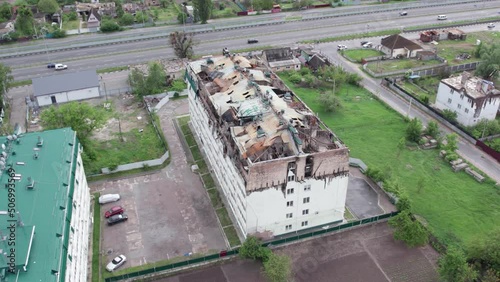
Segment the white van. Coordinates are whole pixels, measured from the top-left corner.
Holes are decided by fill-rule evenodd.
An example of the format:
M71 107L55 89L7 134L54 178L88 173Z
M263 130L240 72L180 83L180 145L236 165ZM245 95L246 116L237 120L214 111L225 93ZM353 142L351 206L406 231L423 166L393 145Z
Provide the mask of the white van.
M120 195L118 194L106 194L99 197L99 202L100 204L104 204L112 202L116 202L116 201L120 200Z
M438 15L437 18L439 20L446 20L447 18L447 16L445 15Z

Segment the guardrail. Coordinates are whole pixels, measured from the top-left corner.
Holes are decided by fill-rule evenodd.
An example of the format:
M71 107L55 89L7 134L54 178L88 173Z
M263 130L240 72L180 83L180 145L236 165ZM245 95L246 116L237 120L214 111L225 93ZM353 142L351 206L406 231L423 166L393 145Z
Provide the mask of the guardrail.
M88 39L88 42L77 44L73 44L66 42L61 44L61 47L43 49L38 46L15 47L15 52L6 54L2 49L4 54L0 56L1 59L23 56L34 55L46 53L50 53L68 50L102 46L165 38L167 38L172 31L184 31L197 34L201 33L214 32L237 29L271 25L277 25L292 22L291 20L287 21L283 17L279 19L263 20L257 22L253 21L234 23L203 25L187 26L180 26L169 28L159 32L158 30L143 33L138 36L132 37L122 37L117 39L98 41L99 38ZM425 7L433 7L469 3L482 3L486 1L495 1L493 0L442 0L442 1L430 3L421 2L417 3L402 3L388 4L381 6L358 8L353 11L335 10L329 12L305 14L299 19L293 21L304 21L316 20L337 17L345 17L355 15L377 13L392 11L398 11L402 9L415 9Z

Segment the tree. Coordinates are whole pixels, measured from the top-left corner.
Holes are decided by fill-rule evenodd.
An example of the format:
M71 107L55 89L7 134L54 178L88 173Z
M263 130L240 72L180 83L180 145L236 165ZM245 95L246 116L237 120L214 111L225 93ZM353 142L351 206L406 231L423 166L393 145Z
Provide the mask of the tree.
M406 140L417 143L420 141L421 137L422 128L422 124L420 120L416 118L413 118L409 123L406 130Z
M268 260L271 253L270 249L266 248L267 247L262 247L262 242L256 237L252 236L248 236L244 243L242 245L239 250L239 253L240 257L255 260L266 261Z
M407 193L401 193L396 203L396 206L399 211L410 211L411 209L411 202L409 198L406 194Z
M424 228L418 221L414 221L411 216L410 211L406 210L403 210L396 216L389 220L389 225L394 228L394 239L402 241L409 247L414 247L423 245L427 244L428 240L428 236L427 232Z
M458 148L458 137L455 133L451 133L451 134L446 135L446 145L444 146L444 150L450 153L454 153Z
M11 74L11 68L1 63L0 64L0 97L3 101L3 97L8 91L10 87L9 86L10 82L14 81L13 80L13 76ZM3 103L1 105L0 103L0 107L3 107Z
M450 247L447 252L439 261L439 267L438 271L442 280L449 282L473 282L477 278L478 274L466 261L466 258L463 252L459 249L455 247Z
M178 58L190 58L194 55L193 50L194 43L193 39L193 35L194 34L177 31L176 32L172 32L169 37L170 44L174 50L174 52Z
M9 20L12 16L12 6L8 3L6 2L0 5L0 22L3 22Z
M211 0L194 0L193 5L194 3L194 13L195 19L199 19L201 22L201 24L206 24L209 19L210 19L213 7L213 4Z
M495 44L487 46L482 46L480 52L481 63L479 65L476 70L476 74L487 80L492 80L500 76L499 71L500 73L500 46Z
M59 7L58 3L54 0L39 0L38 5L37 5L39 10L44 13L47 14L52 14L56 13L59 9Z
M69 103L63 104L56 107L52 106L42 112L40 117L42 126L47 130L68 127L70 127L77 132L77 136L82 143L86 143L88 139L95 130L101 128L106 122L105 114L103 109L94 107L86 103L71 102Z
M166 74L162 66L158 63L154 62L155 63L150 63L148 69L148 75L146 81L147 85L149 86L149 90L150 94L156 94L160 93L164 90L166 81Z
M286 282L290 280L291 274L291 261L289 257L285 255L278 255L271 253L271 254L268 260L264 262L264 271L267 278L272 282Z
M427 127L425 131L426 134L431 136L435 138L438 138L439 136L439 128L437 122L433 121L430 121L427 126Z
M34 22L33 15L31 11L31 9L26 6L20 6L17 11L17 14L15 26L16 30L26 36L30 36L34 34Z
M453 123L456 123L457 121L457 116L458 116L456 112L448 109L444 109L446 110L443 110L443 117L447 120Z
M120 25L125 26L132 25L134 22L134 16L131 14L127 13L120 17L119 20L118 19Z
M118 18L122 18L125 14L123 10L122 4L121 1L114 1L115 4L116 14Z
M104 20L101 22L100 31L105 33L110 32L120 31L121 29L119 25L115 22L111 20Z
M484 237L477 238L474 242L469 244L467 248L467 256L469 260L480 267L482 271L498 272L496 273L490 273L489 276L496 275L500 279L500 228L497 228L487 233Z
M136 11L135 19L137 22L138 23L144 23L149 22L149 17L145 12L141 11L137 12Z
M179 24L185 24L187 19L187 14L183 12L179 12L177 16L177 20Z
M323 93L318 96L318 101L323 105L324 109L328 112L335 112L342 108L342 104L340 99L332 92L326 92L328 93Z
M134 68L130 73L128 78L129 84L132 88L133 89L133 93L140 97L147 95L148 95L148 91L144 73L138 69Z

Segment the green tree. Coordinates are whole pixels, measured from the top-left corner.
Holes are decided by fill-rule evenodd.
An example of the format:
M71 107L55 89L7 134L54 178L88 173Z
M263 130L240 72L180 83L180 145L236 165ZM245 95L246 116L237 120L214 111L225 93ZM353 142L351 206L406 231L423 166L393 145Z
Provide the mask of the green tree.
M477 278L478 274L467 262L464 253L459 249L455 247L450 247L447 252L439 261L439 274L443 281L452 282L473 282Z
M114 1L115 4L116 14L118 18L122 18L124 15L125 14L123 10L122 3L121 1Z
M444 109L446 110L443 110L443 117L447 120L453 123L456 123L457 121L457 116L458 116L456 112L448 109Z
M458 148L458 137L455 133L451 133L451 134L446 135L446 144L443 149L449 153L454 153Z
M194 3L194 15L195 19L200 20L202 24L206 24L209 19L210 19L213 7L213 4L211 0L194 0L193 5Z
M290 258L285 255L277 255L271 252L269 259L263 263L265 276L272 282L286 282L290 280L292 271L291 262Z
M134 16L128 13L126 14L125 14L119 18L119 24L123 26L125 26L132 25L134 22Z
M166 78L166 74L163 68L160 64L155 62L156 63L150 63L148 69L148 75L146 81L147 85L149 86L149 90L150 94L157 94L163 92L164 88L165 88Z
M18 31L22 34L26 36L30 36L34 34L34 22L33 13L32 15L31 9L26 6L20 6L17 11L16 23L15 24L16 31Z
M100 108L94 107L86 103L71 102L59 105L57 107L53 106L41 112L40 118L43 128L47 130L68 127L70 127L77 132L77 136L84 145L91 135L95 130L100 128L105 124L106 120L104 110Z
M256 237L252 236L248 236L245 241L242 245L239 250L239 256L243 258L246 258L254 260L267 261L269 258L271 252L270 249L266 248L267 247L262 247L262 242Z
M328 112L335 112L339 111L342 107L342 103L340 99L332 92L326 92L328 93L323 93L318 96L318 101L323 105L324 109Z
M6 2L0 5L0 22L3 22L9 20L12 16L12 6L8 3Z
M420 120L416 118L413 118L409 123L406 130L406 140L411 141L409 142L414 142L418 143L420 141L421 137L420 138L422 131L422 124Z
M411 209L411 203L410 199L406 193L401 193L396 203L396 206L399 211L403 211L407 210L410 211Z
M414 221L411 216L410 212L407 210L403 210L396 216L389 220L389 225L394 228L394 239L402 241L409 247L414 247L423 245L427 244L428 240L428 236L427 232L424 228L418 221Z
M179 24L185 24L187 19L187 14L183 12L179 12L177 16L177 20Z
M0 64L0 98L3 100L4 95L8 92L10 83L13 81L13 77L11 74L11 68L1 63ZM0 105L0 108L3 107L3 101Z
M171 46L174 50L174 52L178 58L190 58L194 55L193 48L194 44L193 35L194 34L177 31L176 32L172 32L169 37L169 41Z
M497 228L490 231L484 236L476 239L475 238L474 242L469 244L467 248L467 256L469 260L476 265L480 266L481 270L484 272L491 270L489 275L494 275L495 270L497 275L500 279L500 228Z
M149 17L145 12L139 11L140 12L136 12L135 19L137 22L138 23L145 23L149 22Z
M59 9L59 7L58 3L54 0L39 0L38 5L37 5L39 10L44 13L48 14L52 14L56 13Z
M490 45L482 47L480 53L481 62L477 68L475 73L485 79L492 80L500 76L500 46L495 44Z
M144 96L149 94L148 89L145 78L145 74L141 71L135 68L130 72L128 79L129 83L130 84L132 88L134 94L140 97Z
M121 30L120 26L115 22L111 20L104 20L101 22L100 31L105 33L119 31Z
M433 121L430 121L427 126L427 127L425 131L426 134L431 136L435 138L438 138L439 136L439 128L437 122Z

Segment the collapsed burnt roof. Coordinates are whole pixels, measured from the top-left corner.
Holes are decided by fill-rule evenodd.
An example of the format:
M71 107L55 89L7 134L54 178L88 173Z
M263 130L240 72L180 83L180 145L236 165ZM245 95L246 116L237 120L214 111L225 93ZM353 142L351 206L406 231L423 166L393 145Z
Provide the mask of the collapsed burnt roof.
M239 157L253 163L299 155L326 151L345 147L339 139L318 119L308 107L273 74L266 69L259 69L259 65L263 66L257 57L247 57L234 55L220 56L189 62L190 69L198 76L199 98L207 101L219 127L224 127L224 131L230 134L230 138L239 152Z

